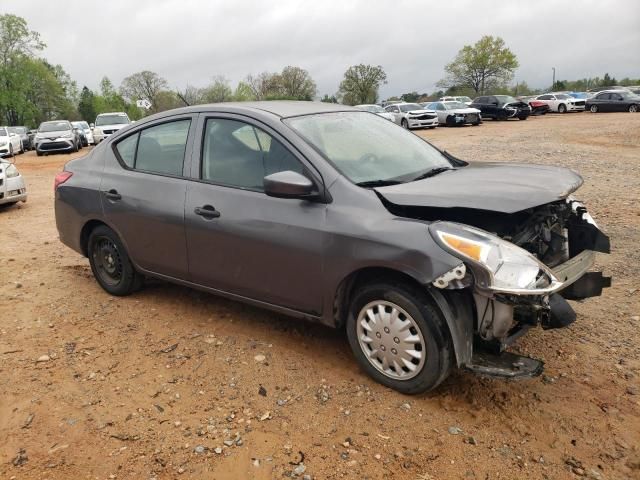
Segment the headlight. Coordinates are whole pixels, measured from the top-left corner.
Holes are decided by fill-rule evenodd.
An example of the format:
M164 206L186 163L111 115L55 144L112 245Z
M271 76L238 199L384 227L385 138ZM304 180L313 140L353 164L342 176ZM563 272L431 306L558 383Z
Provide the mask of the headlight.
M9 143L6 141L0 141L0 147L6 146Z
M430 226L430 232L440 246L455 256L467 261L476 275L476 281L479 288L491 290L495 292L518 294L547 294L559 289L563 285L554 276L552 272L534 256L525 250L492 234L466 225L448 222L436 222Z
M7 179L8 178L11 178L19 176L19 172L17 168L12 164L10 164L5 170Z
M72 138L72 133L66 133L62 135L61 134L61 138Z

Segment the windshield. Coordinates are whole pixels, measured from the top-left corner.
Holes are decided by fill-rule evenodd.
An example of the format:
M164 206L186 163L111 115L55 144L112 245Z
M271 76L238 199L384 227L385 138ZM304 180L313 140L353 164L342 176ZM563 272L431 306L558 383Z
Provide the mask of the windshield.
M59 122L46 122L41 124L39 130L41 132L53 132L60 131L71 130L71 127L68 121L61 121Z
M458 109L464 109L468 108L466 104L458 102L447 102L445 103L444 104L445 108L449 110Z
M357 112L337 112L294 117L284 121L338 169L344 175L354 183L369 182L379 180L389 180L404 181L409 180L421 173L439 167L451 167L450 162L436 149L416 135L380 117Z
M408 112L414 110L421 110L422 108L419 104L411 103L409 104L399 105L400 110L403 112Z
M373 113L383 113L387 112L380 106L376 105L359 105L354 108L356 108L360 109Z
M27 132L27 129L24 127L10 127L8 128L9 132L19 134L23 134Z
M128 124L130 119L125 115L99 115L96 119L96 126Z
M472 101L472 99L470 97L466 96L461 96L463 97L458 97L457 100L461 102L467 102L471 103Z
M81 121L77 121L75 122L71 122L72 125L76 128L85 129L89 129L89 126L87 122Z
M495 97L502 103L510 103L517 102L513 97L506 95L496 95Z

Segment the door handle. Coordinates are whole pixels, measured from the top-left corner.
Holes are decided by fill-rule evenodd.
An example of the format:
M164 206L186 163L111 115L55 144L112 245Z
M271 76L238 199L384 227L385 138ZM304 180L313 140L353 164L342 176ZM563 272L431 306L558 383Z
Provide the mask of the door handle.
M109 189L111 190L105 191L103 192L106 198L110 200L119 200L123 197L114 189Z
M211 219L220 217L221 213L212 206L210 205L203 205L205 206L195 208L194 213L207 219Z

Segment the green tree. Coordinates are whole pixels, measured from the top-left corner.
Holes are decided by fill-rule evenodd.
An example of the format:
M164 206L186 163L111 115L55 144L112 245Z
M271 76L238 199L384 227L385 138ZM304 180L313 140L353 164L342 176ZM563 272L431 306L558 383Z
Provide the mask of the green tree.
M153 113L160 111L156 106L159 93L168 89L168 85L167 81L155 72L147 71L142 71L133 74L125 78L122 82L120 88L121 95L131 103L135 103L138 100L145 99L152 103L151 112ZM166 101L166 96L161 100Z
M465 45L458 53L454 60L445 66L446 77L437 84L442 87L460 86L472 88L476 94L482 94L491 89L506 85L513 77L514 72L519 66L516 56L505 44L501 37L484 36L473 45Z
M204 103L214 103L227 102L233 100L233 92L229 85L229 83L225 77L221 76L216 76L210 85L203 90L202 95L202 99Z
M94 121L96 116L95 106L94 99L95 96L92 90L91 90L86 86L84 86L80 94L78 109L81 118L86 121L90 123Z
M338 100L336 96L334 95L330 96L327 94L325 94L321 99L320 101L326 103L338 103Z
M247 83L240 81L236 87L233 94L233 101L251 101L256 99L251 88Z
M339 93L342 103L349 105L364 104L374 104L378 99L378 92L381 85L386 84L387 76L382 66L378 66L359 64L348 68L339 87Z
M421 97L426 95L424 94L420 94L415 91L412 92L403 94L399 97L403 100L402 101L410 103L414 103Z
M299 67L291 66L286 66L279 75L280 91L281 95L289 99L298 100L312 100L316 94L317 88L315 83L307 71Z

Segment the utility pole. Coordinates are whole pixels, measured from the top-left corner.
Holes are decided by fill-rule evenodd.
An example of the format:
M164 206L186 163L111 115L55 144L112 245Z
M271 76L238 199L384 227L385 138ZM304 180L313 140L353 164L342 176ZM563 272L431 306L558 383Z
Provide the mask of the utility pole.
M552 67L553 73L552 87L550 88L553 90L555 86L556 70L556 68L554 67Z

